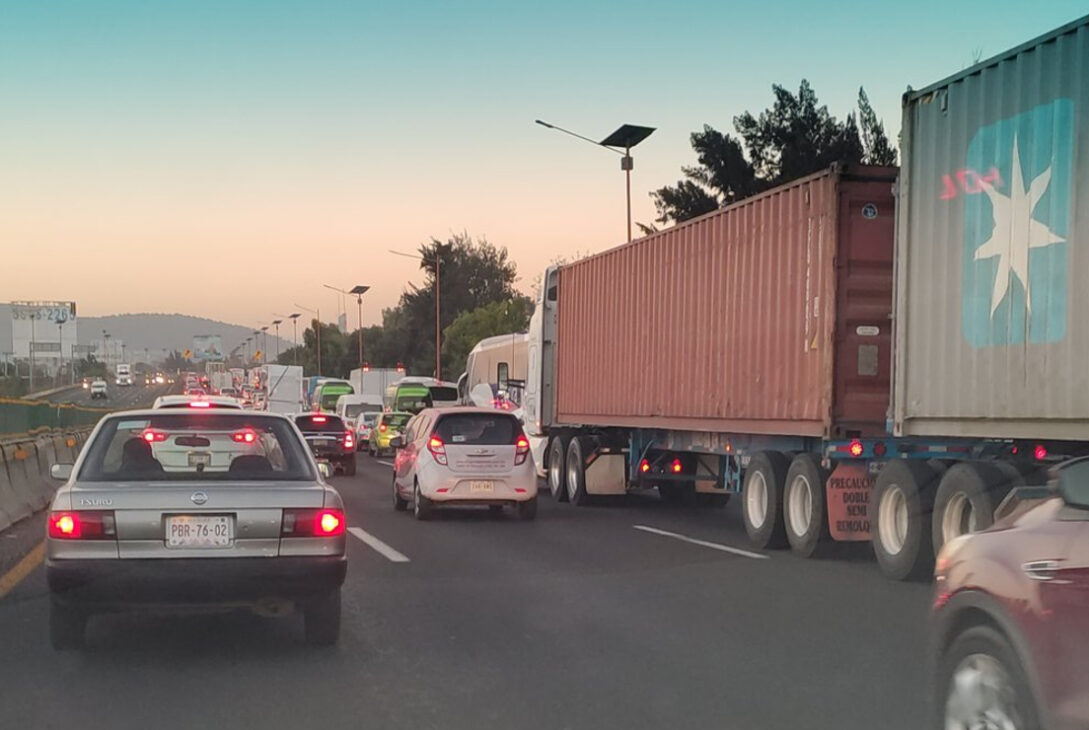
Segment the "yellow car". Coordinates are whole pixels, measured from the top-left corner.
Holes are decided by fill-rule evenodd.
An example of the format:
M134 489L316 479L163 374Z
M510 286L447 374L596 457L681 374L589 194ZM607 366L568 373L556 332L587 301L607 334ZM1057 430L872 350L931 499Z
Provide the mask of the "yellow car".
M401 412L382 412L378 417L371 431L368 448L368 452L373 458L391 451L390 440L395 436L399 436L413 414Z

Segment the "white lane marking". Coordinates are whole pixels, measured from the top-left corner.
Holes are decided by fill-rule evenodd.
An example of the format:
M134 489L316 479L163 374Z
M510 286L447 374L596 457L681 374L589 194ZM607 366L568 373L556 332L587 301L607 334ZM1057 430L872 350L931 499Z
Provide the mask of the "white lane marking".
M410 562L409 558L371 534L358 527L349 527L348 530L351 534L383 556L393 562Z
M381 460L377 460L376 459L377 463L391 467L393 467L395 463Z
M688 543L713 549L745 557L757 559L767 559L770 557L766 555L724 545L688 537L683 535L643 525L633 525L633 528L642 531L672 538Z

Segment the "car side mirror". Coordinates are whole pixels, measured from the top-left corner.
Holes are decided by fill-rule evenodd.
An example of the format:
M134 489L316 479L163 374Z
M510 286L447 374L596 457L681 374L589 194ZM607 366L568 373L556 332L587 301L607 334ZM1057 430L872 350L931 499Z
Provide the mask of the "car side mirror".
M399 449L404 447L404 442L402 436L396 436L390 439L390 447L395 449Z
M1089 509L1089 459L1081 459L1059 467L1057 477L1057 490L1066 505L1082 509Z
M73 464L68 464L57 463L50 466L50 477L59 481L67 481L71 476L73 472Z

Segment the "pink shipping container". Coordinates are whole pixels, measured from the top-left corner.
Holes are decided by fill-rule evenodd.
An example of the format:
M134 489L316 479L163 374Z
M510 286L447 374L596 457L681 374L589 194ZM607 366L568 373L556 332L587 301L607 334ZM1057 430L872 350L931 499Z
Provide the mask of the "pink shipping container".
M884 434L889 401L895 168L835 167L564 267L559 271L555 419L557 424L652 428L723 433L772 434L836 438Z

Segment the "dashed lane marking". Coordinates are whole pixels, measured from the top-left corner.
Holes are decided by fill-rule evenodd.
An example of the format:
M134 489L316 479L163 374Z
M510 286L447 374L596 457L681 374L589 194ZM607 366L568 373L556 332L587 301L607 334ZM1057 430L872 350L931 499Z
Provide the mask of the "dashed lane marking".
M391 467L393 467L394 466L393 462L390 462L381 460L377 460L376 459L377 463Z
M389 560L393 562L403 563L410 562L409 558L395 549L369 533L358 527L349 527L348 530L351 534Z
M737 555L755 559L768 559L770 556L742 549L689 537L679 534L644 525L633 525L633 528L641 531L676 539L683 542Z
M45 542L42 541L21 559L6 573L0 577L0 599L2 599L33 571L43 560L45 552Z

